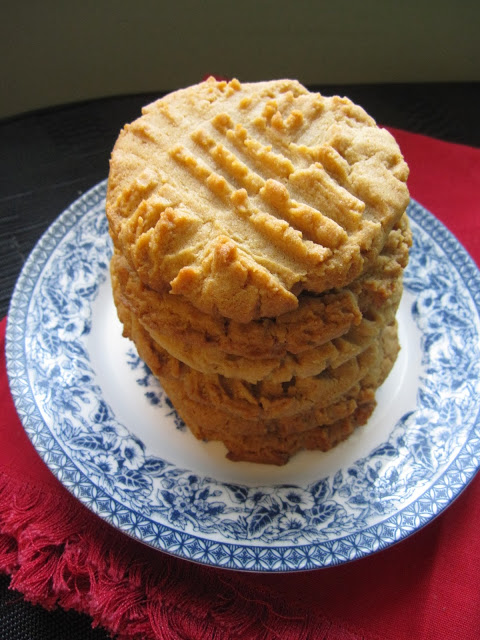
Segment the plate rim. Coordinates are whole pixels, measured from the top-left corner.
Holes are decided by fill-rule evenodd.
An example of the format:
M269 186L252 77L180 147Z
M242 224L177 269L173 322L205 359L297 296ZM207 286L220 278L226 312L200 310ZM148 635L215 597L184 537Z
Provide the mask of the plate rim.
M85 216L91 206L104 198L106 179L87 191L68 206L44 232L29 255L18 278L10 303L7 322L5 347L9 385L22 424L31 442L46 464L65 488L92 512L124 534L138 541L175 556L202 564L222 568L258 572L282 572L301 571L338 565L365 557L391 546L418 531L439 515L458 497L474 478L479 468L479 451L476 452L476 462L463 477L462 484L443 500L429 501L436 506L427 517L420 517L415 511L415 506L420 498L453 474L453 467L470 441L468 437L449 465L419 497L377 524L356 532L350 532L333 540L282 547L275 547L279 552L278 568L268 568L261 559L272 547L236 542L213 541L194 533L186 533L153 521L158 530L156 545L141 539L92 506L81 493L79 484L74 478L67 481L39 447L35 435L29 427L18 397L22 390L15 366L18 361L19 338L23 337L25 325L19 326L23 310L27 309L34 294L35 286L50 257L53 237L53 250L62 241L56 234L67 233ZM480 273L475 262L451 231L423 206L412 199L411 206L416 215L415 221L420 225L427 220L432 238L447 254L458 273L468 271L470 279L479 281L475 293L470 295L480 316ZM337 554L333 556L331 546L367 532L371 533L375 542L367 549L357 550L353 557L341 560ZM177 542L178 551L172 551L165 542L162 532L168 532ZM230 548L229 561L220 563L214 554L225 547ZM388 522L400 518L393 536L384 536ZM45 429L56 446L68 457L68 455L45 423ZM329 562L320 561L318 555L321 550L332 556ZM198 542L200 549L186 551L188 543L193 540ZM471 427L471 432L480 428L479 412ZM315 547L316 557L306 551ZM78 472L88 480L88 476L76 467ZM248 553L240 559L241 551L246 549ZM470 461L475 456L472 450L469 454ZM466 279L463 274L460 279L465 283ZM117 502L116 498L110 496L110 500Z

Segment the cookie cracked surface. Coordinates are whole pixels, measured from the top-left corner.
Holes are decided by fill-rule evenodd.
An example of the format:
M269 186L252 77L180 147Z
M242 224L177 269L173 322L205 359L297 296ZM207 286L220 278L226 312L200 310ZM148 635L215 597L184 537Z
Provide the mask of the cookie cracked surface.
M389 233L404 213L409 197L406 182L409 173L396 142L388 132L377 127L373 119L346 98L329 98L310 92L297 81L285 80L246 84L218 82L212 78L203 83L172 93L144 108L142 117L123 128L111 157L106 209L113 241L144 284L157 291L181 296L202 312L246 323L258 318L278 316L298 308L298 295L303 291L319 293L348 285L372 264L383 247Z

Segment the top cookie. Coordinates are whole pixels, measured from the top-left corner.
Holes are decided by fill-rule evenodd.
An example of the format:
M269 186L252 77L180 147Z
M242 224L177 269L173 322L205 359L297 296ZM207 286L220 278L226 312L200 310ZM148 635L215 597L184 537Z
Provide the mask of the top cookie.
M406 184L408 168L393 137L361 109L346 98L324 97L291 80L241 84L236 79L228 83L209 79L205 82L170 94L144 108L142 117L123 129L112 152L106 206L112 239L145 284L156 290L181 295L202 311L244 322L263 317L273 317L297 308L300 291L320 292L349 284L369 266L381 250L388 235L405 210L409 200Z

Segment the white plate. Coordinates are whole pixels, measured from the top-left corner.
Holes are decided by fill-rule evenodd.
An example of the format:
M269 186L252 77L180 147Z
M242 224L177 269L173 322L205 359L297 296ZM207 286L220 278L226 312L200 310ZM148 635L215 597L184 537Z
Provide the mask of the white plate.
M378 406L368 424L330 452L301 452L283 467L228 462L222 444L198 442L182 424L157 382L137 357L131 343L123 338L112 302L108 273L111 247L104 210L105 185L104 181L71 205L42 237L22 271L12 299L7 328L7 357L10 385L20 418L37 451L60 481L87 507L127 535L176 556L219 567L268 572L300 570L339 564L365 556L407 537L443 510L473 477L479 465L480 331L480 276L475 264L455 239L432 215L414 201L409 207L414 239L399 316L401 352L393 371L378 393Z

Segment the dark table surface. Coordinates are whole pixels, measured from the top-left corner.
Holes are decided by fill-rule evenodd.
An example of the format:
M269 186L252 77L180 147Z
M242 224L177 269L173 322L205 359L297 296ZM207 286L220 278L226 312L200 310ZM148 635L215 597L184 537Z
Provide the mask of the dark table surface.
M0 121L0 318L6 314L14 285L25 260L38 239L56 217L80 195L107 177L109 156L119 131L124 124L138 117L141 107L161 94L143 94L101 99L28 113ZM478 118L480 103L480 83L356 85L325 85L313 87L326 95L345 95L364 107L380 124L396 127L448 141L480 147L480 125ZM100 640L109 637L103 630L91 630L89 618L71 612L47 612L24 603L20 595L8 591L9 577L0 576L0 639L5 640Z

